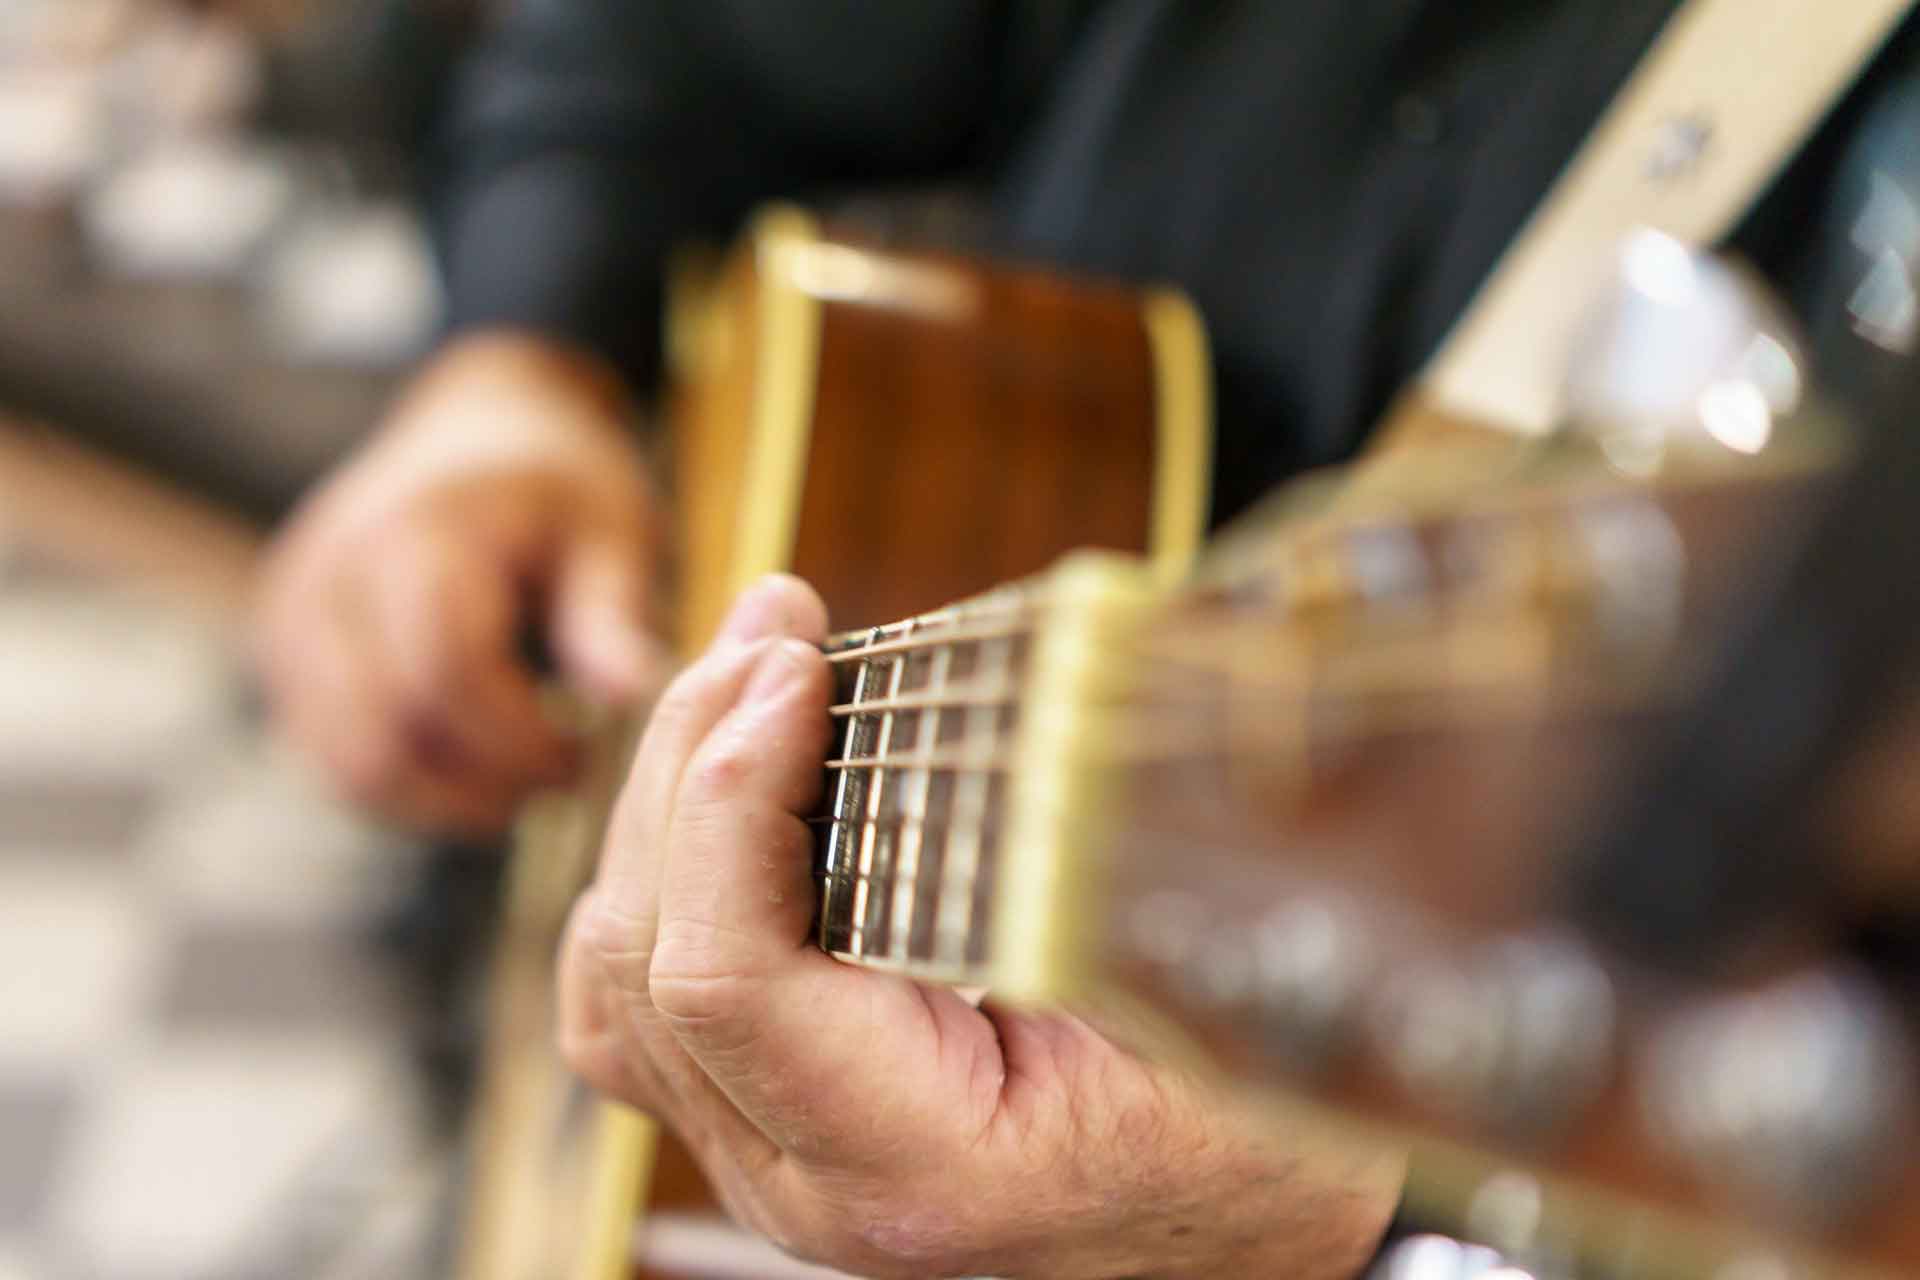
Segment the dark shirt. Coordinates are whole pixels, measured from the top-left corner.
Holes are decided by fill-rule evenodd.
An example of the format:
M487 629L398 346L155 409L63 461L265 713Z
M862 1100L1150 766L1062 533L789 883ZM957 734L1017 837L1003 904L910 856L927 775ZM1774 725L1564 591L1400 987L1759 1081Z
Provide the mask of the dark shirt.
M657 369L659 294L666 251L689 237L722 238L759 202L879 184L959 182L981 193L997 251L1130 279L1172 281L1194 294L1212 331L1219 397L1218 515L1229 515L1294 470L1343 458L1432 350L1670 14L1676 0L1029 0L862 3L846 0L515 0L458 72L443 143L447 163L438 210L455 326L520 325L592 345L645 384ZM1846 233L1869 184L1857 139L1868 112L1890 115L1883 154L1912 152L1920 127L1907 86L1918 42L1910 22L1734 238L1809 322L1843 346L1852 339L1834 317L1866 269ZM1895 175L1920 196L1917 164Z

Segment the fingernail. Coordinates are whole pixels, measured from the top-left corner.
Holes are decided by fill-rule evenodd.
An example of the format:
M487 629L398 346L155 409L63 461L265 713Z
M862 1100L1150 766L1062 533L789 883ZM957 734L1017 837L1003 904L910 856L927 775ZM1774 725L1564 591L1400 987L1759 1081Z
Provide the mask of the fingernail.
M788 638L774 643L760 660L745 690L744 697L747 702L770 701L788 687L816 651L804 641Z
M717 634L717 639L734 643L745 643L779 633L789 625L780 578L768 577L760 580L744 591L736 601Z

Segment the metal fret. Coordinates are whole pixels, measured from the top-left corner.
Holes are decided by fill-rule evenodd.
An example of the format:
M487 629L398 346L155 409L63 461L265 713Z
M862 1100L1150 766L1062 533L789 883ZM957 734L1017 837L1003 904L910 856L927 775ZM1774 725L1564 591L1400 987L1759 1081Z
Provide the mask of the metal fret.
M903 783L899 813L908 820L894 827L899 837L899 854L895 869L889 953L901 958L911 958L918 893L921 855L925 844L927 806L930 796L943 704L936 704L916 713L915 762L908 766ZM951 643L933 649L927 688L934 699L946 697L953 656ZM896 697L889 700L895 704L912 700Z
M860 877L854 887L853 934L849 945L854 954L869 954L871 939L884 934L884 910L888 902L885 894L869 892L873 881L891 876L895 832L879 823L888 794L889 773L882 767L870 773L871 782L864 799L866 823L862 829L858 865ZM886 711L879 713L879 725L872 754L883 759L891 754L896 712ZM904 652L888 661L886 699L898 698L907 660Z
M834 778L832 807L816 823L823 839L816 875L821 900L820 939L829 951L848 959L911 972L970 973L984 950L985 903L991 885L1009 733L1020 697L1017 669L1026 649L1028 628L1008 624L1033 611L1026 593L1007 592L859 634L830 639L828 657L840 659L833 715L846 721L838 756L823 763Z
M924 645L944 641L959 643L999 633L999 628L986 628L987 623L1030 617L1040 602L1028 587L1011 586L935 611L883 626L829 636L823 647L829 658L844 662L875 656L891 651L882 647L906 637L910 632L920 636Z
M924 819L897 813L879 820L877 824L902 829L911 826L918 826L929 832L942 832L952 825L951 815L947 814L937 818L930 816ZM818 827L829 826L838 823L856 827L870 825L864 821L858 822L835 818L829 814L806 819L808 825Z
M934 927L935 959L962 966L972 960L975 912L991 795L992 770L988 766L1001 764L998 737L999 709L974 705L965 712L959 756L951 803L951 823L946 842L947 877L958 891L940 893ZM981 641L975 678L1006 682L1011 678L1013 642L1007 635ZM940 948L940 943L958 941L959 955Z
M862 812L870 778L866 771L846 770L837 774L831 811L833 823L827 835L822 867L826 878L821 899L819 931L822 945L833 951L849 946L855 921L853 895L841 888L855 883L853 861L856 848L863 843L864 828L848 820ZM842 748L848 756L870 754L877 727L871 718L857 716L848 720ZM851 697L855 705L869 698L877 674L874 664L864 664L854 676Z
M1031 628L1026 625L993 625L989 626L958 626L951 631L929 636L904 636L894 639L878 639L860 648L825 652L829 663L837 665L870 660L879 657L905 654L928 649L937 644L1000 640L1029 634Z
M825 769L842 773L866 771L877 774L886 770L914 767L927 767L965 772L999 772L1011 767L1007 759L983 757L968 750L937 754L924 760L912 753L887 754L883 752L866 755L837 758L824 762ZM974 708L969 711L970 716L984 712L989 722L994 719L993 713L1000 704L991 704L984 708Z
M974 879L952 874L940 874L930 882L935 894L928 897L930 903L937 894L953 890L972 891ZM815 878L822 885L836 885L847 888L858 883L864 878L856 872L845 875L820 875ZM889 880L872 886L875 893L886 893L893 889L898 881ZM929 883L923 875L922 884ZM991 834L990 827L987 834Z
M1009 686L982 690L959 690L925 694L908 693L896 698L877 700L865 703L853 702L837 704L830 708L830 714L837 718L880 711L939 711L964 709L975 706L1002 706L1012 704L1018 692ZM949 644L930 650L935 661L945 658L950 663L954 645Z

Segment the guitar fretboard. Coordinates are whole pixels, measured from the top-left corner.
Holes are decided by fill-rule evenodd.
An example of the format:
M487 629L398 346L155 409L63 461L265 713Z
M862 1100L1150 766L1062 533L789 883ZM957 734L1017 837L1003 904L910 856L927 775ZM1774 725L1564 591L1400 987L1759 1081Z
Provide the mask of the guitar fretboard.
M836 674L837 755L827 762L829 808L821 819L816 868L820 891L820 946L841 958L955 982L977 974L984 962L1000 830L1006 805L1008 747L1016 727L1034 606L1024 590L1013 588L897 624L837 637L825 647Z

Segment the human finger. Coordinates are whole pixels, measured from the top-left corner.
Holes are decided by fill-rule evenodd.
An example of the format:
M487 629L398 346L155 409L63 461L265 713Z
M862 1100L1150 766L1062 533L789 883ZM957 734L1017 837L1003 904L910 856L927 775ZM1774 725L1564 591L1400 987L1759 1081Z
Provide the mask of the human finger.
M482 537L455 537L435 527L394 535L363 577L369 661L377 667L382 715L398 722L402 732L446 750L450 768L480 777L518 797L535 786L557 784L573 776L579 764L579 745L546 715L532 671L516 652L523 596L505 551Z
M386 712L392 701L381 689L361 616L348 601L337 598L315 612L269 682L289 734L309 752L350 799L391 819L428 829L485 835L502 829L511 818L515 799L507 788L488 776L454 770L447 754Z
M564 548L554 575L547 629L550 644L564 676L597 702L616 707L630 707L667 683L673 656L660 636L657 603L656 549L640 527L623 524L613 528L583 532Z
M655 708L612 821L595 884L576 907L570 922L562 969L562 1038L577 1069L600 1087L642 1105L675 1092L667 1080L687 1070L655 1059L684 1057L669 1036L670 1054L643 1043L654 1019L647 979L655 936L659 878L667 844L673 796L690 755L732 705L769 643L764 634L795 622L824 628L824 620L809 592L791 579L775 578L749 589L736 604L711 651L674 681ZM682 1079L678 1092L700 1092L697 1086Z
M843 1167L869 1166L899 1149L884 1134L979 1123L997 1095L999 1062L989 1022L953 994L837 963L810 945L812 837L803 817L812 808L828 734L828 673L824 657L810 644L786 639L767 649L736 706L707 738L687 768L674 801L650 977L651 999L683 1046L743 1114L792 1154Z

